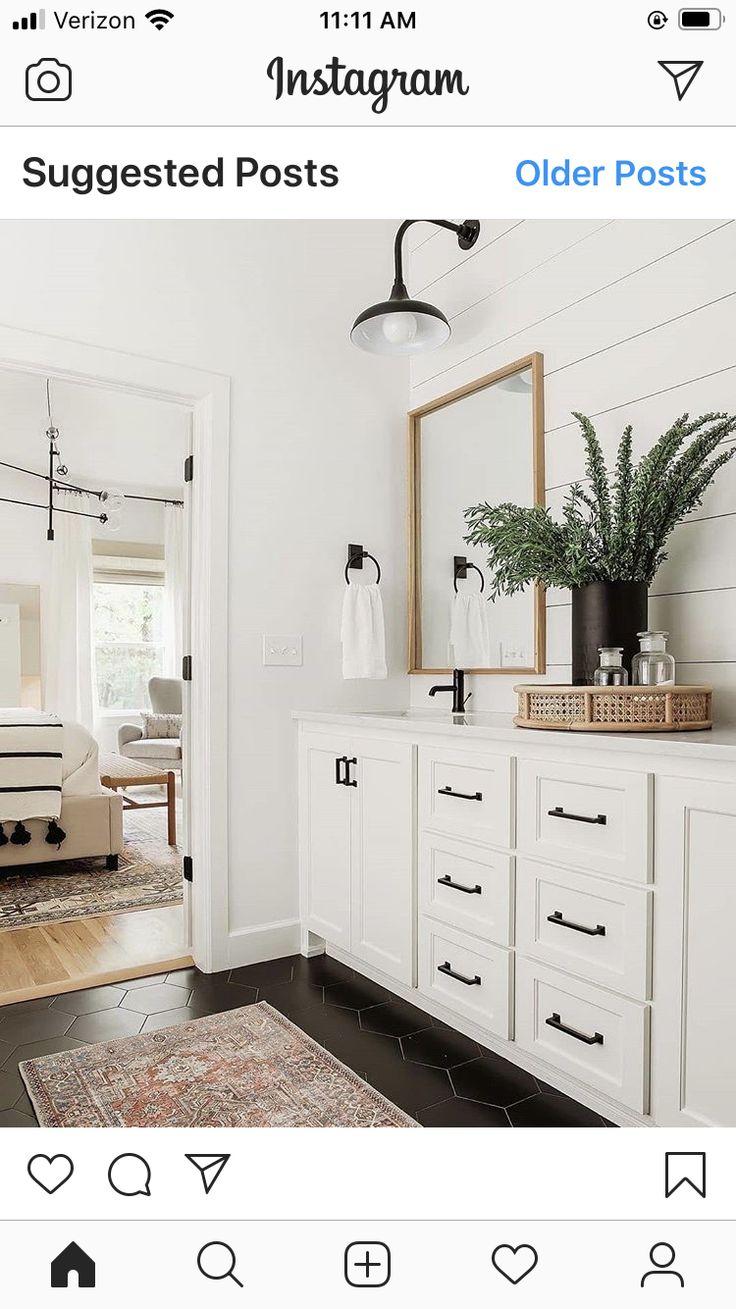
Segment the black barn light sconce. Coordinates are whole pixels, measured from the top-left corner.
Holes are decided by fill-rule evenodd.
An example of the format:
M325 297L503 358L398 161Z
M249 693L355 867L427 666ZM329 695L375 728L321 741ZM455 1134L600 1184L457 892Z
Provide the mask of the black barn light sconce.
M459 225L446 220L405 220L397 231L394 244L394 282L389 298L364 310L355 321L351 333L351 340L356 346L371 353L385 355L409 355L433 350L444 344L451 335L450 323L440 309L428 303L411 298L404 281L402 244L407 231L415 222L428 222L455 233L460 250L468 251L476 244L480 230L479 220L467 220Z

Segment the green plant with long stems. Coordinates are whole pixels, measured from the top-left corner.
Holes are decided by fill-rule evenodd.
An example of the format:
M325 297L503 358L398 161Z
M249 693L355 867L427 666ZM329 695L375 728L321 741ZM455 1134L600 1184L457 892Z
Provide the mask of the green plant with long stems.
M650 584L667 555L665 547L673 528L702 503L703 496L716 474L736 453L736 443L718 448L736 432L736 416L712 412L693 419L684 413L636 464L632 456L633 430L630 425L623 430L613 471L608 470L599 439L590 418L576 412L586 450L586 484L577 481L568 488L559 522L542 506L525 507L506 502L493 506L487 502L466 509L467 543L487 547L491 598L515 594L531 584L572 589L596 582L642 582Z

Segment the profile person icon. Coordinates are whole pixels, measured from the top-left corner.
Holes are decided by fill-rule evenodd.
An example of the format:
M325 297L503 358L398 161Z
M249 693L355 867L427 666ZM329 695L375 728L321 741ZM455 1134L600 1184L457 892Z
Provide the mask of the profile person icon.
M676 1256L674 1247L667 1242L659 1242L652 1247L649 1254L650 1261L654 1266L641 1278L641 1287L645 1286L647 1279L655 1277L668 1277L677 1279L680 1287L684 1288L684 1277L671 1266L674 1262Z

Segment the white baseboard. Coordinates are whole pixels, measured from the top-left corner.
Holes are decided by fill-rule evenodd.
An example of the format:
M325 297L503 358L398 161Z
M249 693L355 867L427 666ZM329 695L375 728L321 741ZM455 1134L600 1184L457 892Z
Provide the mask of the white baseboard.
M227 967L235 968L300 953L300 922L297 918L258 925L254 927L230 932L228 940L228 960Z

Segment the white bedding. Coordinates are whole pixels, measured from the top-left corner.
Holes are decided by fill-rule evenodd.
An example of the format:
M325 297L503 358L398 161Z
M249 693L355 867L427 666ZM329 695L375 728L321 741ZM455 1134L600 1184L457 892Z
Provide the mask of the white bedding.
M86 728L79 723L71 721L64 724L62 751L62 796L78 796L96 794L102 792L99 777L98 755L99 751L98 744ZM4 716L23 713L25 719L32 716L47 717L44 712L25 709L16 710L3 708L0 712Z

